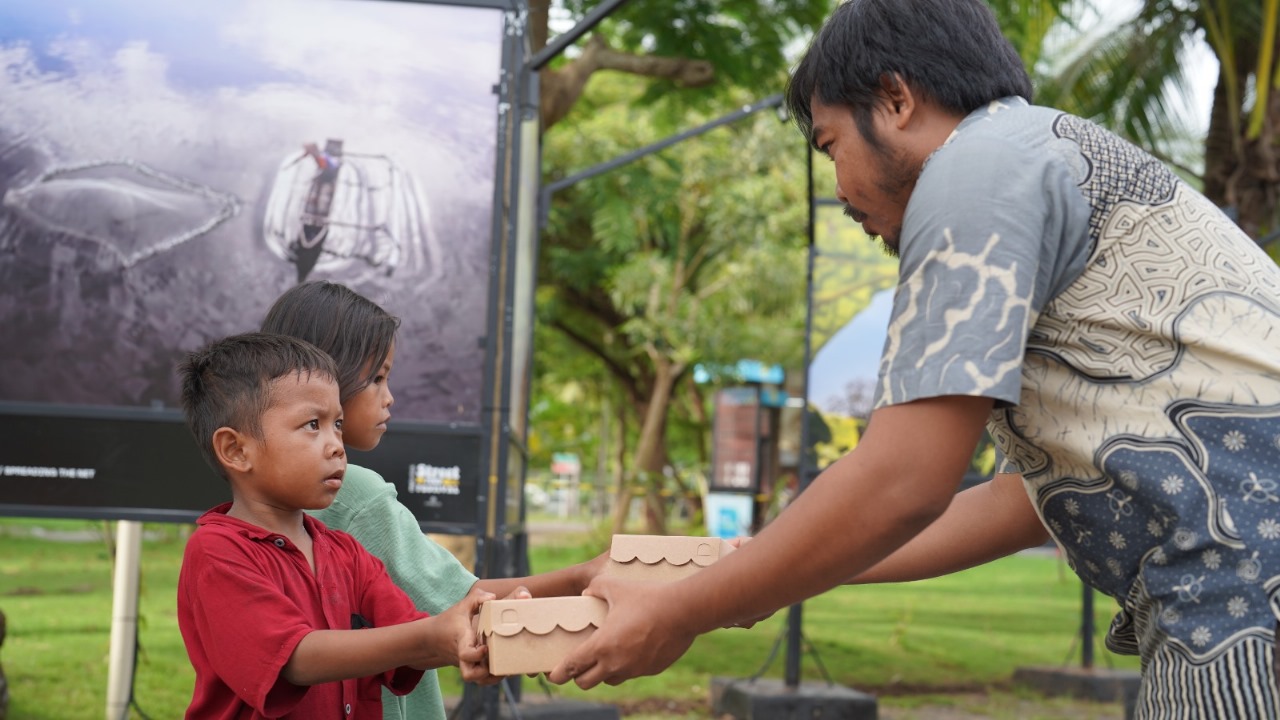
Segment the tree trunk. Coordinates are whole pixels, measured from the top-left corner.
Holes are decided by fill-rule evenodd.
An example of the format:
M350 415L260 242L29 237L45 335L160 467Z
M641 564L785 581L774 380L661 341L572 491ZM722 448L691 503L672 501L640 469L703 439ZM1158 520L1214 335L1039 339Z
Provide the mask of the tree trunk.
M1262 130L1258 138L1247 139L1248 116L1241 108L1239 123L1232 123L1230 108L1231 102L1224 76L1220 77L1214 92L1209 130L1205 142L1204 192L1211 201L1227 210L1246 233L1256 240L1277 228L1277 205L1280 200L1280 165L1277 161L1277 130L1280 126L1280 93L1269 93ZM1247 87L1253 67L1239 69L1236 81L1238 88ZM1238 57L1254 57L1256 48L1239 48Z
M621 402L617 407L617 423L618 431L614 469L614 503L613 534L624 532L632 498L629 480L625 471L627 455L627 407Z
M634 456L634 477L637 485L645 487L646 531L652 534L666 534L665 502L660 493L663 483L663 459L665 455L665 437L666 417L674 385L682 370L682 366L663 359L655 363L655 373L650 393L642 415L643 419ZM627 507L620 507L615 510L614 533L622 532L625 523ZM627 500L629 505L631 491L627 489Z
M1277 201L1280 196L1280 167L1277 163L1277 129L1280 125L1280 93L1272 92L1269 96L1261 132L1257 138L1243 140L1244 164L1235 178L1235 185L1232 189L1238 211L1237 223L1252 238L1259 240L1276 229Z
M1220 75L1214 90L1210 121L1205 143L1204 193L1209 200L1220 207L1226 208L1232 205L1227 196L1228 181L1237 165L1234 141L1240 129L1233 124L1230 109L1231 101L1225 77L1220 69Z
M712 419L708 416L704 397L692 374L689 373L687 386L691 414L704 431L698 434L697 443L699 466L705 468L710 466L709 440L713 427Z
M552 0L528 0L528 34L531 52L536 53L546 46L549 34L549 7Z

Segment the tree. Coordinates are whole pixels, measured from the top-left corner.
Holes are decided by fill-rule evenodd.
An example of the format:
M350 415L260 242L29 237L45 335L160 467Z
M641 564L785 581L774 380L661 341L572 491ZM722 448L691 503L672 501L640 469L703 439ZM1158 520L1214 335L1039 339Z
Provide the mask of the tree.
M1220 63L1220 74L1214 93L1209 128L1203 142L1203 191L1213 202L1233 213L1241 227L1257 240L1276 230L1280 180L1280 159L1275 152L1280 129L1280 102L1275 91L1280 80L1276 62L1278 0L1144 0L1132 20L1082 44L1039 91L1041 100L1098 121L1181 167L1186 175L1196 173L1178 160L1178 145L1190 135L1172 107L1174 97L1187 88L1183 70L1190 45L1204 38Z
M604 21L576 55L540 72L542 129L546 131L567 116L597 72L610 70L652 80L642 100L648 103L660 100L683 107L713 98L725 98L731 89L755 91L779 89L786 69L785 50L790 43L815 29L832 7L830 0L665 0L661 2L633 2L619 8ZM552 9L559 9L578 19L597 4L599 0L529 0L529 33L533 53L547 45Z
M630 477L617 488L615 527L620 531L634 490L644 490L648 530L665 531L664 470L667 463L668 416L682 381L697 362L729 364L747 356L795 365L802 354L805 221L803 142L793 131L766 113L735 127L726 127L569 189L555 202L545 237L552 238L540 255L539 321L560 331L600 361L624 391L639 426ZM571 167L582 167L659 138L653 112L618 98L606 98L591 115L573 123L573 132L550 135L545 155ZM690 113L686 124L702 123L706 117Z
M746 191L750 178L726 179L706 152L687 158L683 147L557 196L551 225L543 232L539 266L539 318L599 361L620 388L639 428L630 480L620 479L618 492L624 512L633 487L646 488L649 527L661 529L666 515L658 492L669 456L670 409L683 407L692 420L685 426L705 429L708 423L702 400L687 373L699 357L757 356L788 335L772 327L759 333L726 331L744 326L742 314L776 305L792 315L791 353L801 350L796 330L803 327L803 270L797 255L776 247L781 237L792 244L803 235L802 202L793 202L790 214L761 217L750 210L776 205L733 192L774 197L778 189ZM786 79L788 45L814 30L830 10L830 0L678 0L660 3L631 3L615 11L582 46L540 71L541 117L547 165L560 173L604 161L765 94L780 91ZM529 35L533 53L546 46L553 9L578 19L598 3L593 0L530 0ZM771 188L779 173L766 167L780 158L802 159L803 146L796 137L793 146L737 166ZM784 303L768 292L752 297L742 276L751 272L775 282ZM746 226L749 248L729 249L708 241L710 232L724 233L720 241L742 236ZM589 81L607 69L615 82L588 93ZM730 158L737 149L720 141L720 153ZM682 386L688 403L672 403ZM774 135L787 135L774 123Z

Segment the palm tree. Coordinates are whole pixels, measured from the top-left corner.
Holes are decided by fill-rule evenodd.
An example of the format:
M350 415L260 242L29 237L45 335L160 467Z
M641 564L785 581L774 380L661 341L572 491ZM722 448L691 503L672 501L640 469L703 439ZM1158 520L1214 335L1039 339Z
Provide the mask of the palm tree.
M1065 62L1040 78L1037 100L1095 120L1148 149L1201 182L1205 195L1229 212L1246 232L1261 242L1270 242L1280 222L1280 160L1276 146L1280 138L1280 104L1274 91L1280 78L1276 73L1277 14L1278 0L1142 0L1132 19L1099 36L1083 39ZM1187 79L1183 71L1194 43L1205 40L1219 62L1220 70L1213 97L1209 128L1201 146L1204 170L1195 173L1182 150L1191 134L1172 107L1179 93L1186 93Z

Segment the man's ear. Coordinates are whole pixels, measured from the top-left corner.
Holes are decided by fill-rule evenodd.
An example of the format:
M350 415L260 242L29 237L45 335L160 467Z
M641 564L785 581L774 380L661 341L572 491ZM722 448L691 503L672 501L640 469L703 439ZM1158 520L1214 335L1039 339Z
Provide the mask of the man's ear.
M880 79L881 91L885 100L885 108L894 125L900 129L905 128L917 110L917 97L902 76L896 73L887 73L882 75Z
M212 444L215 455L221 464L228 469L240 472L247 472L252 468L252 464L248 444L248 438L238 431L232 428L223 426L217 429L213 435Z

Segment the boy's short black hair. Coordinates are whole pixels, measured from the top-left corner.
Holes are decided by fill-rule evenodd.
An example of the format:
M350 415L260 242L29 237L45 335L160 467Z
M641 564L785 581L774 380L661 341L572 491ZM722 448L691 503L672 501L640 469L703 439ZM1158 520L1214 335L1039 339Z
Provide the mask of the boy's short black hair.
M946 110L964 116L992 101L1009 96L1020 96L1030 101L1033 87L1019 54L1001 32L994 15L983 0L849 0L839 5L817 34L788 82L785 99L789 112L812 144L813 122L810 102L816 98L825 104L849 107L866 142L876 145L870 117L881 97L882 82L899 75L914 91Z
M337 371L333 359L306 341L283 335L264 333L246 333L218 340L200 350L188 354L179 367L182 384L182 404L187 424L206 459L219 474L226 478L226 472L213 451L213 435L220 427L229 427L257 438L262 438L262 416L271 405L271 382L290 374L310 376L315 373L337 381Z
M264 332L284 334L308 341L333 357L338 369L337 377L340 389L340 398L343 403L365 388L380 370L392 346L400 321L377 304L343 285L326 281L313 281L297 285L278 298L268 312L260 330Z

